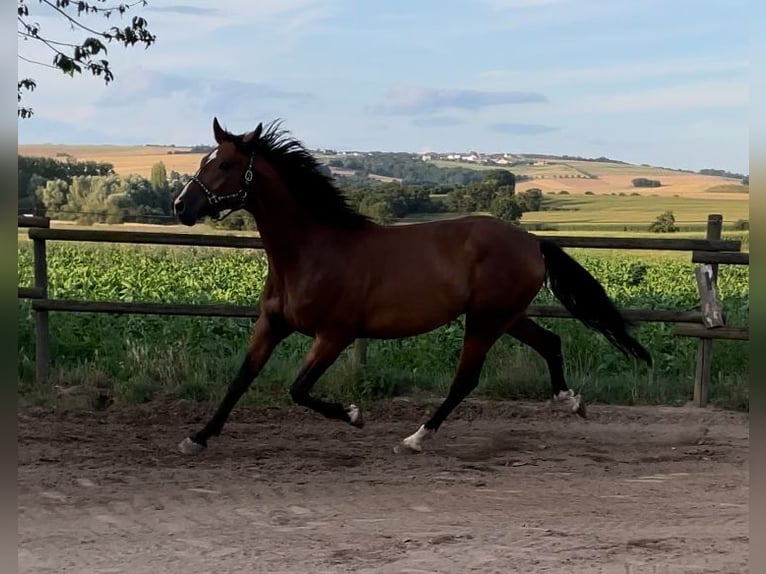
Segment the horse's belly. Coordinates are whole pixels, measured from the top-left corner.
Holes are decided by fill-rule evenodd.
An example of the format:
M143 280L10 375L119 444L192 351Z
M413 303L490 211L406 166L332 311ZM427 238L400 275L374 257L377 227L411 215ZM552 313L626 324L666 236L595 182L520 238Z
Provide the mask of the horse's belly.
M365 336L369 338L397 338L417 335L428 332L456 318L464 312L466 299L458 294L448 294L442 293L425 294L421 296L391 297L379 302L373 301L368 301L364 324Z

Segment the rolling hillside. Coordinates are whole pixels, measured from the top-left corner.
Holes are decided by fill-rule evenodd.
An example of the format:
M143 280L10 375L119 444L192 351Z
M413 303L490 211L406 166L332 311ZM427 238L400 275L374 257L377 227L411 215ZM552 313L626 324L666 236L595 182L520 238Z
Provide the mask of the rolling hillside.
M503 165L485 166L463 161L433 160L439 167L457 167L481 169L510 169L518 175L527 175L535 179L518 183L517 192L536 187L547 194L565 191L571 194L584 194L589 192L593 195L638 193L643 196L680 197L691 197L708 200L721 199L732 201L738 200L747 202L749 188L735 179L679 171L656 167L607 162L583 161L564 159L535 160L534 165L520 165L507 168ZM118 174L136 173L149 178L152 165L162 160L168 171L174 170L181 173L194 173L198 168L201 154L189 152L190 148L181 146L111 146L103 145L81 146L44 144L38 145L18 145L19 155L57 158L61 160L67 157L82 161L92 160L112 163ZM638 177L659 180L663 186L654 188L635 188L630 180ZM353 170L335 170L337 176L353 174ZM374 177L385 181L394 179L379 175ZM329 156L317 155L322 161L327 160Z

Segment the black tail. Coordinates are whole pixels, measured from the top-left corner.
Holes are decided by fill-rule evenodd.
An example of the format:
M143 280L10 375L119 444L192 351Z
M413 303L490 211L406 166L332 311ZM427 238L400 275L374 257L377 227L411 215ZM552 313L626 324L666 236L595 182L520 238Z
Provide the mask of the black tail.
M553 293L573 316L589 327L602 333L610 342L627 356L631 355L644 361L651 366L653 362L648 351L626 331L633 325L626 321L610 299L601 284L584 268L553 242L541 240L541 250L545 258L549 284Z

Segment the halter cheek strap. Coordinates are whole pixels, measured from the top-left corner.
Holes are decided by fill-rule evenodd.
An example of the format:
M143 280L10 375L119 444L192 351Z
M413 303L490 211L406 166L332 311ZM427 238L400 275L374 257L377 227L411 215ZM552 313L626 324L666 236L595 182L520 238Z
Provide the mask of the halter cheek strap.
M253 179L254 175L253 171L254 153L251 153L246 171L244 173L244 185L237 192L223 195L215 195L202 180L195 174L191 176L190 180L197 184L203 191L212 207L218 212L216 205L222 202L232 199L238 199L239 201L237 206L229 209L228 213L222 217L218 218L220 220L227 216L237 209L244 207L247 196L249 186Z

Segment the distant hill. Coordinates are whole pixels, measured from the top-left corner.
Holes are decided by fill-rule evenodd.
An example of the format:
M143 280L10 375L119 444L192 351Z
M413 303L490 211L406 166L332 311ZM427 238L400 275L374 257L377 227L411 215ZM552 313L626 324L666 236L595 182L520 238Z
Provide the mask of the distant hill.
M590 158L536 154L497 154L481 155L474 152L426 155L378 152L316 152L321 161L333 164L336 177L351 177L356 175L356 170L347 168L345 164L349 158L362 156L381 161L369 161L364 163L375 166L375 172L366 171L365 177L388 181L401 179L401 163L405 162L414 167L418 164L429 163L430 167L459 168L451 172L458 174L467 170L508 169L518 176L517 191L539 187L545 194L558 193L598 195L607 194L675 196L736 199L748 199L749 186L736 182L746 176L721 170L706 169L696 173L691 171L632 164L607 157ZM48 157L61 159L67 157L82 161L92 160L111 163L118 174L136 173L148 178L153 164L162 161L167 170L190 174L197 170L203 153L210 150L208 146L140 145L135 146L28 144L18 146L18 154L27 156ZM637 178L658 180L661 186L649 188L636 188L631 181Z

